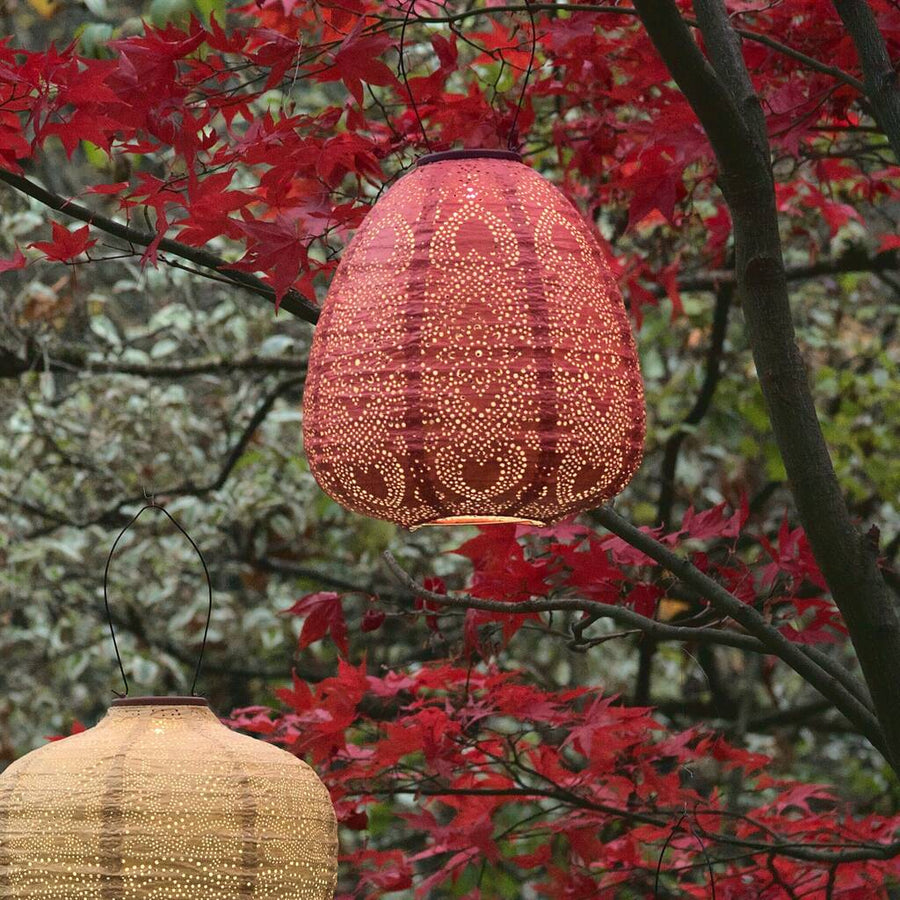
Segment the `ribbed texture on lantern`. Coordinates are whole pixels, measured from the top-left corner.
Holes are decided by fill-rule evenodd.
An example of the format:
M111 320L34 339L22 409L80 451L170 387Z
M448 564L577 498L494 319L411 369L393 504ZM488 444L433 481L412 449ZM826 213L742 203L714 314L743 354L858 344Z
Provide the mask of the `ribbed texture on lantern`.
M429 162L401 178L373 208L345 252L327 296L313 342L304 401L304 442L311 469L323 490L348 509L410 527L447 522L531 521L548 523L596 505L622 491L640 463L644 431L643 390L635 346L621 296L602 251L580 214L552 184L520 161L492 158L466 158Z
M0 777L0 897L73 900L332 900L336 878L336 821L328 792L310 767L280 749L229 730L204 705L115 706L95 728L36 750L10 766Z

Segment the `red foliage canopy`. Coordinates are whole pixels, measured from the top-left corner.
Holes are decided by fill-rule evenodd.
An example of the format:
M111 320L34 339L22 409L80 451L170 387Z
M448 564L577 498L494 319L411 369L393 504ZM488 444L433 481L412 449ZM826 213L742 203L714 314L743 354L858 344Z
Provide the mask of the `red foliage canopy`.
M129 213L144 206L154 214L157 239L164 234L196 248L217 237L226 239L241 271L258 272L280 298L292 287L310 297L328 281L335 263L332 241L356 229L369 206L372 188L380 189L407 164L422 138L408 98L385 61L395 53L402 9L378 4L284 3L279 0L237 9L227 29L217 22L155 28L111 43L112 58L86 58L75 43L62 50L23 52L8 38L0 44L0 163L15 173L50 141L61 141L70 156L86 141L119 158L152 153L165 160L165 177L138 168L129 180L91 186ZM540 68L527 92L520 128L534 162L559 168L567 191L588 212L622 210L617 229L644 232L668 221L685 237L673 257L661 231L659 251L624 256L617 274L638 321L641 306L667 294L678 312L681 289L692 268L708 270L724 266L729 217L715 187L715 164L706 137L631 9L612 12L585 4L585 10L536 16ZM872 147L846 146L845 135L866 135L854 47L829 1L799 0L790 4L732 3L777 156L795 168L779 188L780 212L804 230L826 221L832 232L859 214L846 201L889 197L896 169ZM474 31L471 12L448 18L426 4L416 11L444 21L430 39L436 69L412 76L410 84L435 150L455 145L498 148L506 145L527 56L528 30L510 13L492 16L487 32ZM502 58L510 89L501 95L471 78L460 80L460 69ZM874 0L879 25L892 48L900 45L900 16L889 0ZM303 82L342 83L349 92L316 94L314 108L291 90ZM260 115L259 101L276 88L282 92L279 105ZM44 250L52 260L70 248L55 235ZM461 37L482 46L474 60L460 52ZM147 246L145 259L156 260L158 241Z

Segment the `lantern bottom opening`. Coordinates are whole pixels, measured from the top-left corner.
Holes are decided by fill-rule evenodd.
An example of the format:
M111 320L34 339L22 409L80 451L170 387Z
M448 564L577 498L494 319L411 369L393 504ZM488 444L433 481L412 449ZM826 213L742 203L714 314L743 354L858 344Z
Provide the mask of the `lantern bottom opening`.
M494 524L519 524L545 527L547 523L537 520L514 516L490 515L462 515L445 517L422 523L413 527L412 531L422 527L449 525L472 525L476 526Z

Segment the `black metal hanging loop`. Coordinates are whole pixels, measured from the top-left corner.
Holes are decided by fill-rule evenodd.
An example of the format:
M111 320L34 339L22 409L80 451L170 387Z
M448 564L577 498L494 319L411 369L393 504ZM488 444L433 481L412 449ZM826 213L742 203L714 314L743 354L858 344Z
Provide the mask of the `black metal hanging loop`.
M138 511L118 535L109 553L104 571L103 590L104 601L108 625L114 648L117 662L124 683L124 693L112 691L120 700L129 696L129 686L117 640L108 595L108 582L110 566L118 544L124 535L144 512L150 509L156 509L163 513L188 541L198 555L206 577L208 592L208 606L206 623L199 655L191 686L190 697L196 696L196 686L201 669L210 627L213 607L212 587L210 574L202 553L193 539L174 517L153 500Z
M529 16L531 28L531 44L530 57L513 117L507 141L508 150L518 152L519 147L518 124L527 88L533 74L537 43L537 26L531 0L525 0L525 5ZM400 33L398 75L404 86L428 151L432 153L432 146L411 88L405 63L405 41L406 33L414 8L415 0L410 0L407 6Z

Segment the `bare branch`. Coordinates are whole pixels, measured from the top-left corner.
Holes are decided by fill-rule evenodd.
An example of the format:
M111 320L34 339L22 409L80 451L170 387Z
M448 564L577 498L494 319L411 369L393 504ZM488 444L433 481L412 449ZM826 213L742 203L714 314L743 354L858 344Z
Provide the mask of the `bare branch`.
M446 16L416 16L417 21L426 24L448 24L476 16L518 13L525 13L530 11L596 13L633 16L637 15L637 8L611 5L559 3L531 3L527 6L521 5L506 5L487 7L480 7ZM783 55L802 63L809 69L828 75L848 85L861 93L865 93L865 87L861 81L840 68L820 61L770 36L749 29L737 28L736 32L745 39L762 44ZM685 18L687 24L693 26L699 25L696 20ZM382 18L386 22L402 22L402 19L394 19Z
M900 269L900 253L893 251L882 252L872 255L861 248L853 248L840 256L821 259L812 264L788 266L784 268L786 281L802 281L818 277L858 272L868 272L878 275L887 272L894 272ZM679 290L687 292L717 290L720 286L736 283L736 276L734 270L717 270L708 272L682 276L677 282ZM667 294L663 286L653 285L650 289L661 298Z
M391 599L400 599L400 595L378 587L373 583L363 585L307 565L271 556L251 558L245 560L247 564L260 571L286 577L308 579L339 590L353 593L374 594Z
M361 790L366 795L385 795L412 794L422 796L506 796L526 798L549 798L560 802L625 820L658 826L667 830L681 810L665 810L652 814L598 802L546 779L550 787L545 788L524 784L518 787L500 788L451 788L438 785L433 787L411 780L407 783L398 782L387 788L381 789L366 785ZM885 844L870 843L866 844L841 842L804 844L791 837L773 834L774 840L770 843L721 832L712 832L695 825L698 834L710 842L753 850L757 853L773 854L815 863L842 863L872 859L891 859L900 853L900 842ZM694 815L710 817L732 817L728 811L698 808ZM738 816L759 829L759 824L744 816ZM527 769L530 775L539 774Z
M199 485L190 480L171 487L154 489L153 495L160 498L173 498L183 496L202 496L222 489L256 431L265 420L280 396L290 390L299 388L304 382L304 375L281 382L264 397L237 440L228 452L217 476L209 482ZM121 499L105 510L92 516L86 520L77 520L58 511L45 510L12 497L3 497L6 501L54 523L27 535L27 539L43 536L61 527L86 528L95 525L111 526L120 524L128 518L122 510L147 501L144 494Z
M657 519L668 531L675 495L675 477L680 449L691 428L700 424L710 408L720 377L724 343L728 328L728 322L734 290L734 282L721 285L717 292L710 343L706 357L704 380L693 406L684 419L681 426L670 435L665 444L660 476L660 495L657 508Z
M306 372L308 359L305 355L287 356L262 356L255 354L231 358L218 357L174 363L150 363L146 364L125 362L115 359L95 359L89 348L72 346L44 348L31 343L23 358L0 346L0 378L15 378L32 371L79 371L88 374L116 374L155 379L176 379L208 374L226 375L233 372L277 373L282 372Z

